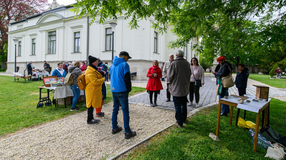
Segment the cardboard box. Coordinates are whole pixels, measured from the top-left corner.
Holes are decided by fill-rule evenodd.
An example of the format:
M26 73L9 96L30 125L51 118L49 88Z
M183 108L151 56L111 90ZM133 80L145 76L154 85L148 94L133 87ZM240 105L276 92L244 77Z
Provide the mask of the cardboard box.
M66 100L66 105L68 105L72 104L72 98L74 97L67 97ZM63 98L59 99L58 100L58 105L64 105L64 103L65 99Z
M85 96L83 95L81 95L78 100L78 102L84 102L85 100Z

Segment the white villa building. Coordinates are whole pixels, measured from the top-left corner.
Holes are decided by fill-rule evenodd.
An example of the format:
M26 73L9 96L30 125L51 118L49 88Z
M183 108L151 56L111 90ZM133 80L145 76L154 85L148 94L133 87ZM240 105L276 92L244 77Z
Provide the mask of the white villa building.
M123 15L116 20L108 20L103 24L99 24L99 17L93 24L88 27L88 17L83 17L80 19L74 19L75 13L70 11L73 6L60 6L54 1L50 9L42 13L32 16L20 21L15 22L11 22L9 26L8 38L7 73L14 73L15 55L16 54L17 67L19 67L19 72L23 73L26 68L26 64L32 61L35 68L43 70L43 61L46 60L51 66L53 71L57 67L57 63L67 61L85 61L88 54L99 58L104 62L108 62L109 66L111 65L112 53L112 36L111 27L109 23L113 22L117 23L114 33L114 55L118 55L120 51L127 51L133 59L128 61L130 66L131 72L137 72L136 80L147 80L146 74L153 61L157 59L160 63L167 61L170 54L174 54L178 50L166 47L170 41L176 40L176 36L170 32L161 35L152 28L152 18L145 20L141 20L139 23L140 28L131 30L128 26L129 20L125 20ZM190 46L198 43L198 38L194 38L185 48L180 48L188 54L184 57L189 61L195 54L195 50L190 50ZM16 48L13 39L17 39Z

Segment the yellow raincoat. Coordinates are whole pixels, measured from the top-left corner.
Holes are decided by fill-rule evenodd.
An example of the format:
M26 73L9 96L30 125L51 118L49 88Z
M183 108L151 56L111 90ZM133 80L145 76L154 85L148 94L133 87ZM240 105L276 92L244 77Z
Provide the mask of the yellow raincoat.
M87 84L85 91L86 97L86 104L87 108L90 108L92 106L93 108L97 108L101 107L102 97L102 91L101 93L102 88L102 84L103 84L105 80L99 72L92 67L90 66L88 66L86 71L85 74L86 85Z

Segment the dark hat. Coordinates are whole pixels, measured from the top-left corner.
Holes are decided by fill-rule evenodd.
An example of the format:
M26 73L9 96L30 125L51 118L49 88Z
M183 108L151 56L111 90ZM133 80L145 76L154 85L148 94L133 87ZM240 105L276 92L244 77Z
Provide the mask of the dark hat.
M90 55L89 56L89 63L91 64L97 60L99 60L97 58Z
M124 56L122 55L127 56L128 56L128 59L131 59L133 57L130 57L128 52L124 51L121 51L119 55L120 56Z

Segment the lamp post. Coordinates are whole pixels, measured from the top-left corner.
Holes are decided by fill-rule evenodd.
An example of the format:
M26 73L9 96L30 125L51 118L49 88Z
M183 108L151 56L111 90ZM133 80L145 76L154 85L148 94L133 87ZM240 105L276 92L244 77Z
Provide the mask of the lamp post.
M117 23L108 23L111 25L112 29L112 62L110 63L113 63L114 53L114 33Z
M17 72L16 65L16 47L18 40L19 39L13 39L13 40L15 44L15 66L14 71Z
M249 70L249 58L247 58L247 66Z

